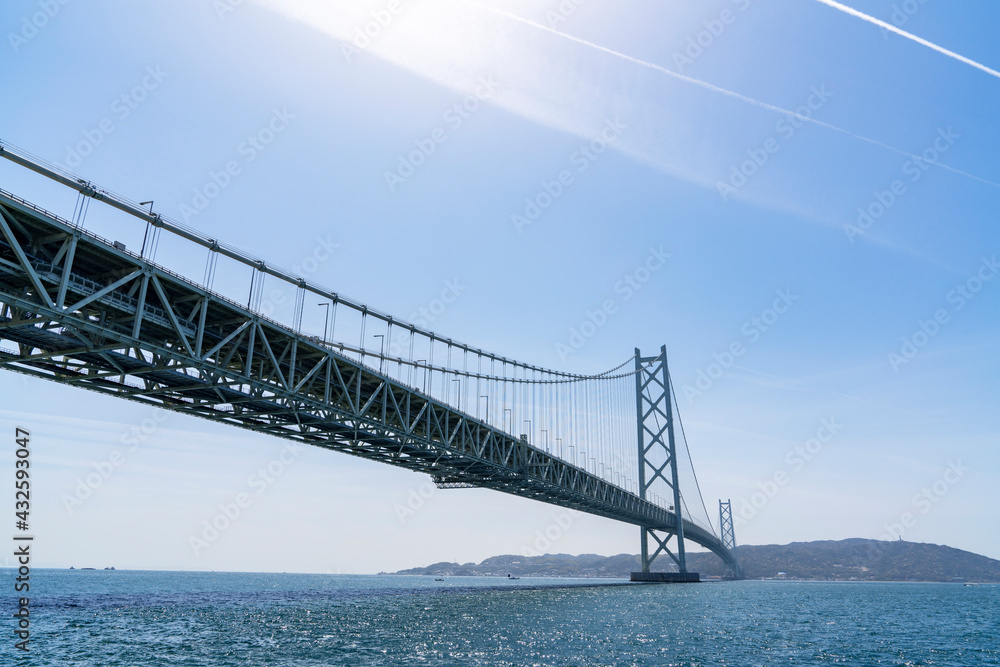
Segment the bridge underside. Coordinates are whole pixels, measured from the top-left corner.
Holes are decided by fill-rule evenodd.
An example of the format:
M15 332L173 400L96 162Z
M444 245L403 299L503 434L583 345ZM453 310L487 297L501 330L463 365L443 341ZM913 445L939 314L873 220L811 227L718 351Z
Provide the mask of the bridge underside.
M331 346L270 320L10 194L0 191L0 367L19 372L426 473L443 486L472 486L488 488L661 531L677 533L676 515L627 491L336 352ZM716 536L692 522L684 521L683 536L713 551L735 569L735 561Z

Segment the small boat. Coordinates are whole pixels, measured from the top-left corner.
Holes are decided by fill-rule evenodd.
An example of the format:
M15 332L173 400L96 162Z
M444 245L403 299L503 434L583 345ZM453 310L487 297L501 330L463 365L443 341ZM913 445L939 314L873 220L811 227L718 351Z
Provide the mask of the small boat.
M437 578L433 581L442 582L445 580L442 578Z
M519 577L515 577L508 573L507 578L509 580L519 580Z

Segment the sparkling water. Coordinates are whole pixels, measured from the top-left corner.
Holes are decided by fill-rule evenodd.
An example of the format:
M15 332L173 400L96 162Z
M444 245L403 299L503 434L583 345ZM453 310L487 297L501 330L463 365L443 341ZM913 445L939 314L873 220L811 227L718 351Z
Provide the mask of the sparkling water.
M471 577L431 577L55 570L32 570L29 653L14 650L15 601L4 595L5 640L0 652L2 665L304 665L736 665L934 665L962 667L1000 664L1000 585L790 582L758 581L660 585L597 580Z

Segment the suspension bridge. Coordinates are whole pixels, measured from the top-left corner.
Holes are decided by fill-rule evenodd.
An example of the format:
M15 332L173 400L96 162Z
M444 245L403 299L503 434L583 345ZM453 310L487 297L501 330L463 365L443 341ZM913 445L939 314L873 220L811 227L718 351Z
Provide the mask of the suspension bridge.
M678 413L664 347L650 355L636 351L616 367L591 375L569 373L516 361L424 330L299 277L154 212L152 202L132 202L10 145L0 144L0 156L78 193L72 218L62 218L0 187L0 368L427 473L440 488L483 487L633 524L640 528L642 570L632 575L637 581L696 581L699 575L686 571L686 540L718 554L733 577L740 577L730 504L720 502L718 535L705 508ZM142 243L138 250L100 236L86 226L93 200L141 220ZM204 252L204 275L199 283L155 260L163 233L185 244L185 257ZM264 299L265 283L295 291L289 316L279 317ZM322 332L302 325L306 303L323 308ZM651 571L653 561L664 555L669 573Z

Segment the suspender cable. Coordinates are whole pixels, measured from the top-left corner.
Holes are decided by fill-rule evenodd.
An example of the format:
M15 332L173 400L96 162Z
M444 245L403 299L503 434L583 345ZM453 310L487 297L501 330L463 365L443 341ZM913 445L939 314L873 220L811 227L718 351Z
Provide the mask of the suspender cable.
M430 336L429 339L428 365L429 367L425 373L425 377L429 374L428 394L433 397L434 385L433 373L435 340L434 336Z
M408 380L407 384L412 387L413 385L413 377L414 367L412 364L413 360L414 342L414 334L412 329L409 334L409 339L408 362L412 362L407 364L408 372Z
M367 313L366 311L362 312L360 334L360 341L359 345L360 355L360 363L364 364L365 352L365 338L364 340L365 333Z
M460 399L460 405L463 401L466 407L465 411L468 412L468 393L469 385L467 373L468 369L468 351L467 349L463 351L463 370L466 374L464 383L460 384L460 388L464 385Z
M450 398L452 391L453 382L450 382L449 373L444 371L442 374L442 400L447 403L450 403ZM450 339L447 344L446 364L446 368L450 370L452 367L452 345Z
M482 397L481 385L482 357L480 353L477 357L477 367L476 390L476 415L477 419L481 419L480 414L480 404Z

